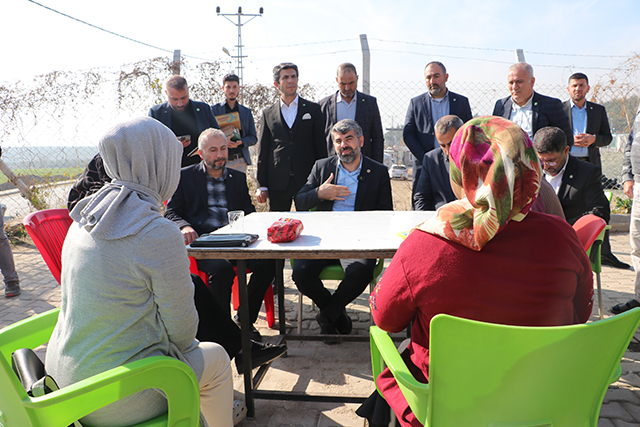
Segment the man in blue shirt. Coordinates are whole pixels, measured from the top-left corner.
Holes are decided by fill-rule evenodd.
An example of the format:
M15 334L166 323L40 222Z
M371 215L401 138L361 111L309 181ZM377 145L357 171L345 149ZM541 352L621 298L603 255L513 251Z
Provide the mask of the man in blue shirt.
M361 154L364 139L362 129L354 120L344 119L333 125L332 134L336 155L316 161L306 182L295 198L296 206L298 210L343 211L393 210L390 180L387 167ZM372 279L376 259L310 260L295 260L293 267L293 280L300 291L313 300L320 310L316 318L320 326L322 334L350 334L352 327L352 323L344 308L362 293ZM346 276L333 294L323 286L319 276L325 267L334 264L341 264Z
M572 128L574 137L574 143L570 151L571 155L593 164L601 169L601 160L599 148L607 146L611 143L612 137L606 111L604 106L587 101L586 97L590 89L587 76L582 73L575 73L570 76L567 89L570 99L563 103L563 107Z
M567 90L571 99L564 102L563 107L569 119L573 132L574 143L570 150L570 155L594 165L602 170L599 147L607 146L612 142L612 137L606 111L604 106L587 101L586 96L590 89L587 76L582 73L574 73L569 79ZM621 261L614 256L611 250L608 230L602 243L601 254L601 264L616 268L627 269L631 266Z

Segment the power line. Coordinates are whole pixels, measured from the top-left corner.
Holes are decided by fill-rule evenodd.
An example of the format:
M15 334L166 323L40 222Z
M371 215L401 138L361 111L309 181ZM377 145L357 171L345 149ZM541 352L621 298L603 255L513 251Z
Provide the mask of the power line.
M505 52L512 52L515 50L511 49L487 48L463 46L449 45L443 45L414 42L398 41L372 38L370 39L388 43L416 45L444 48L450 48L474 50ZM556 53L542 52L526 51L527 54L536 54L543 55L562 56L585 57L604 58L625 58L628 56L618 55L575 54Z
M488 48L468 46L434 44L425 43L393 40L389 40L374 38L369 39L387 43L404 44L443 48L449 48L473 50L500 52L506 52L510 53L514 52L514 49ZM593 58L627 58L627 56L621 55L578 54L574 54L530 51L526 51L527 54L531 54L557 56L580 57ZM353 41L357 41L357 39L341 39L337 40L317 41L312 42L289 44L285 45L263 46L255 47L258 48L278 48L295 47L346 42Z
M53 12L70 19L99 30L118 37L122 38L126 40L146 46L155 49L165 52L173 53L173 50L166 49L146 43L114 32L95 25L79 19L32 0L27 0L36 5ZM200 58L188 55L182 55L188 57L199 60L206 61L211 61L211 59Z
M514 61L504 61L479 58L462 57L456 56L446 55L418 52L402 51L379 49L371 49L374 51L379 52L383 52L405 54L411 54L421 56L425 56L434 57L434 56L446 58L477 61L505 64L511 65ZM537 64L529 64L536 67L557 68L576 68L568 65L559 65ZM598 70L611 70L611 68L597 67L580 67L581 69Z
M313 45L324 44L336 43L350 41L359 41L359 39L340 39L342 40L321 41L301 43L292 44L284 45L266 46L262 46L252 47L256 49L263 48L274 48L293 47Z

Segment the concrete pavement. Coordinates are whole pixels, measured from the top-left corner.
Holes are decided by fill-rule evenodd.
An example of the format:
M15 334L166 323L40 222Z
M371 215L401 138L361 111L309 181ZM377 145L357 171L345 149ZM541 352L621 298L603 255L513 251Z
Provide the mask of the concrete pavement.
M345 343L330 346L320 342L290 341L288 357L275 360L260 389L306 391L312 394L336 394L348 396L367 396L374 390L370 365L368 343ZM35 247L26 243L14 247L14 256L21 281L23 292L21 296L11 299L0 298L0 328L38 313L60 306L60 289ZM313 427L342 426L364 426L365 422L354 413L358 405L352 404L310 403L256 400L256 418L242 422L241 426L290 426ZM609 387L602 408L598 425L602 427L623 427L640 425L640 333L636 333L622 361L623 374L620 380ZM602 281L605 315L610 316L608 309L614 304L626 302L633 294L633 271L603 267ZM354 322L354 333L366 334L370 320L366 296L362 296L347 308ZM297 291L290 279L290 269L286 269L285 276L287 290L285 296L287 324L292 330L296 327L297 309ZM628 254L630 250L627 234L612 234L611 241L614 254L623 261L630 262ZM303 328L311 332L319 330L314 318L317 312L313 311L309 299L304 299ZM268 328L263 312L257 324L263 335L276 335L276 331ZM242 393L242 377L237 374L233 363L235 389ZM594 304L593 320L597 319L597 304Z

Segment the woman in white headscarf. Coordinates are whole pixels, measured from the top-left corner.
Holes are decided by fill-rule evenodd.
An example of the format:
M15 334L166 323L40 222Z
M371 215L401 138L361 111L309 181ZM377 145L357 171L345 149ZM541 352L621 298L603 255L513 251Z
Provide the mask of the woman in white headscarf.
M171 356L183 361L192 367L200 383L201 411L209 426L232 426L233 383L228 355L219 344L195 340L198 321L184 240L177 226L160 214L159 204L170 197L178 186L182 147L172 132L158 121L147 117L130 120L114 127L100 140L99 148L107 173L113 180L96 193L80 201L70 214L74 221L69 230L62 252L62 303L59 318L48 347L46 359L47 372L63 387L118 366L147 357L159 355ZM88 424L98 426L118 426L138 423L167 411L166 399L157 390L146 390L112 404L82 419Z

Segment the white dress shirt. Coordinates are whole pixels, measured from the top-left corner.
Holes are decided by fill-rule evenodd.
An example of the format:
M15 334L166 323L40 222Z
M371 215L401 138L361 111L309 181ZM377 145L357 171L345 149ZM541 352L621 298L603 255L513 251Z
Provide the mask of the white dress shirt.
M527 133L530 138L533 138L532 123L532 104L533 94L530 99L522 106L517 105L512 98L512 107L510 115L510 120L515 123L523 129Z
M287 106L280 98L281 110L282 114L285 121L289 128L293 127L297 114L298 109L299 95L296 95L295 99Z

